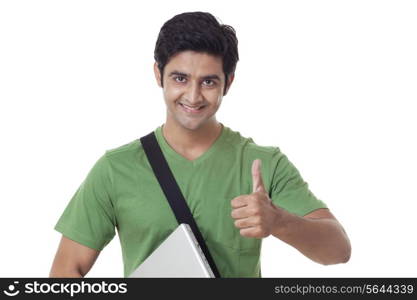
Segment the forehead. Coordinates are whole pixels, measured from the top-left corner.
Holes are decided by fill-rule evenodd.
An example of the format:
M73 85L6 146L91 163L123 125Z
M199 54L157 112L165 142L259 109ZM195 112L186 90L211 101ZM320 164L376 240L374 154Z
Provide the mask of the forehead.
M172 56L165 67L166 74L174 70L189 74L193 76L199 77L209 75L217 75L222 79L223 71L223 66L221 57L202 52L188 51L182 51Z

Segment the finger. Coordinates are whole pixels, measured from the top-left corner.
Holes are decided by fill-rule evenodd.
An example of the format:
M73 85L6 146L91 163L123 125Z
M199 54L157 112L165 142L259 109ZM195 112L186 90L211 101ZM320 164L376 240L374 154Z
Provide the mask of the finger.
M242 229L244 228L248 228L261 225L260 224L260 218L256 216L253 216L249 217L240 219L236 219L234 222L235 227Z
M244 207L248 205L248 198L243 195L241 195L231 200L231 204L232 208L237 208Z
M263 237L259 229L259 226L256 226L252 227L244 228L240 229L240 235L244 236L242 237L257 238L261 238Z
M237 219L246 218L252 216L251 210L247 207L249 206L244 206L246 207L235 208L237 209L232 209L231 216L232 218Z
M261 169L261 160L259 159L257 159L253 161L252 166L252 175L253 189L253 193L259 191L265 191L265 189L262 178Z

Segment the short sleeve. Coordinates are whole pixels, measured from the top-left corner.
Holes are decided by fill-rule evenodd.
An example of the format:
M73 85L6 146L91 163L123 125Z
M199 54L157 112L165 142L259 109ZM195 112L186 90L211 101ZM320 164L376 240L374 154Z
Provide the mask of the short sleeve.
M113 184L110 164L105 152L94 165L69 202L54 228L57 231L61 233L68 238L86 246L100 251L113 239L115 232L116 220L113 207Z
M270 191L270 198L274 204L298 216L303 216L319 208L327 208L326 204L315 196L310 190L307 182L304 181L300 173L297 169L288 159L286 155L281 152L279 148L276 148L276 152L274 153L272 161L274 166Z

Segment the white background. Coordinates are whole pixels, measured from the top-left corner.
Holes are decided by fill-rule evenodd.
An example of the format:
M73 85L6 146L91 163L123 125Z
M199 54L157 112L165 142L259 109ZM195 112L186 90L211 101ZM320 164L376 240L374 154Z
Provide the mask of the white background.
M237 66L235 82L217 114L217 120L261 145L279 147L297 167L313 193L325 202L346 229L352 244L352 258L347 264L323 266L311 261L292 247L273 237L264 240L262 251L262 273L264 277L314 277L417 276L416 252L417 146L416 138L417 64L417 5L414 1L268 1L119 1L0 1L0 183L1 187L0 218L1 237L0 277L47 277L61 236L53 227L74 193L92 166L105 150L125 144L150 132L165 121L165 108L161 91L155 83L152 70L154 45L160 28L164 22L178 13L198 10L211 12L223 23L231 25L236 29L239 42L240 60ZM121 249L117 235L102 252L87 277L123 277Z

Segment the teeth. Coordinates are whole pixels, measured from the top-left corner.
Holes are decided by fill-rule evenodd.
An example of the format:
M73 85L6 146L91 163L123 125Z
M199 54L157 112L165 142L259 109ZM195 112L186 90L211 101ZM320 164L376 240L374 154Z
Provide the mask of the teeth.
M191 110L198 110L203 106L195 107L191 107L187 105L181 103L183 106Z

